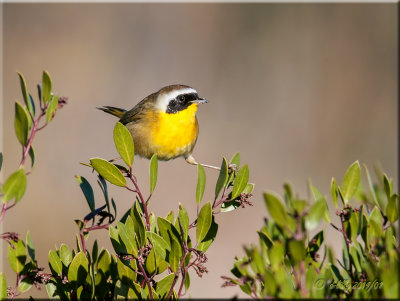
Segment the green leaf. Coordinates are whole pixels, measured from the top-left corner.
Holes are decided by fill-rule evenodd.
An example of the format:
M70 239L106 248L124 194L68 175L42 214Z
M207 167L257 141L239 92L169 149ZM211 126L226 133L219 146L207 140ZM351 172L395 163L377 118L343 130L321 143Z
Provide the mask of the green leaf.
M76 255L73 259L69 267L68 272L68 279L71 284L76 287L85 283L86 278L88 273L88 260L83 252L80 252L76 254Z
M243 193L247 194L251 194L253 191L255 187L255 184L253 183L247 183L247 184L245 188L242 192Z
M21 240L16 241L18 242L11 241L9 242L8 251L8 260L12 269L17 273L20 273L23 269L24 268L27 256L26 249L24 242Z
M285 253L284 247L281 242L278 241L268 250L270 262L273 267L277 267L280 263L282 263L284 259Z
M386 174L382 175L384 176L383 183L384 181L384 189L388 200L389 200L392 194L392 187L391 182L392 184L392 179L389 180L387 175Z
M211 225L212 219L212 210L211 203L207 202L201 209L198 217L196 231L196 239L198 244L202 242L209 230Z
M156 232L156 221L155 214L152 212L151 211L149 215L150 231L155 232Z
M173 272L177 272L179 267L181 251L181 247L177 241L173 239L171 241L171 252L169 252L168 261L170 265L170 267Z
M156 290L157 294L159 294L162 299L166 297L172 285L175 276L174 274L170 274L161 279L157 282Z
M46 71L43 72L42 83L42 99L45 105L46 104L51 100L51 98L52 82L49 73Z
M114 249L117 254L126 253L127 253L127 250L125 246L122 242L119 236L119 230L116 228L110 225L109 230L109 235Z
M223 158L219 175L216 183L215 192L215 200L217 199L219 194L224 186L225 186L228 179L228 166L227 162L225 158Z
M32 108L32 116L35 116L35 103L31 94L29 94L29 98L28 105L27 105L30 111L30 108Z
M328 207L325 199L319 190L314 186L310 183L311 191L313 195L315 200L317 201L321 201L325 203L325 209L323 215L324 219L328 222L332 221L330 219Z
M168 214L165 219L171 223L173 223L174 219L174 212L171 210Z
M57 275L61 275L62 271L62 263L60 258L56 252L52 250L50 250L49 253L48 258L49 256L49 263L50 265Z
M28 153L31 160L31 167L32 169L35 163L36 159L35 151L32 145L31 145Z
M125 163L130 167L132 166L134 159L134 148L133 139L129 131L122 123L118 122L117 122L114 128L113 136L114 138L114 142L117 150L119 154Z
M127 284L119 280L118 280L115 285L114 294L114 298L112 299L122 299L133 300L146 299L146 296L142 295L145 289L141 289L140 284L136 283L136 282L129 284Z
M232 191L232 199L234 199L238 197L242 192L245 188L248 182L249 176L249 172L248 165L246 164L240 169L234 181L234 185Z
M357 272L360 273L362 272L362 269L360 264L359 259L356 248L352 245L351 247L350 245L350 255L352 259L352 263L353 262Z
M150 164L150 194L152 194L156 186L158 173L158 159L157 154L155 154L151 157Z
M97 267L98 270L102 271L104 275L107 275L111 268L111 257L109 252L108 251L108 250L103 249L100 253L98 258Z
M342 251L343 263L346 270L349 270L350 268L350 259L348 250L346 246L346 244L344 238L342 238Z
M17 72L20 80L20 84L23 97L25 103L28 109L31 113L33 116L34 114L34 110L30 101L29 94L27 89L26 82L23 76L20 72Z
M40 105L42 104L42 95L41 88L40 84L37 84L37 88L39 101Z
M158 254L161 258L165 259L166 257L166 251L171 251L171 249L169 245L162 237L157 234L156 233L147 231L146 234L154 248L157 255Z
M398 218L399 209L398 205L399 199L398 201L398 196L399 195L395 194L391 196L391 197L386 208L386 215L391 223L394 223Z
M157 258L156 254L154 250L154 248L152 248L149 253L146 259L145 264L146 270L149 274L153 274L156 272L157 264Z
M186 210L181 203L180 205L179 203L179 211L178 216L183 229L184 234L183 232L182 234L184 241L186 241L188 237L189 223L189 218L188 214Z
M273 247L271 246L275 243L273 241L269 235L266 231L257 231L257 233L258 233L261 240L262 241L264 242L267 248Z
M103 159L99 158L94 158L90 159L91 164L93 167L104 179L117 186L125 187L126 185L126 180L125 178L119 169L113 164Z
M132 220L131 219L130 215L127 219L127 223L126 225L119 222L117 223L119 235L122 240L122 241L125 246L127 251L126 253L132 254L137 257L138 247L135 238L138 238L137 237L134 231L134 227L133 230L129 225L129 224L128 220ZM132 225L133 227L133 223L132 221Z
M326 208L326 204L325 200L319 200L312 205L306 217L305 218L305 225L308 230L312 230L319 224L321 220L324 216Z
M313 257L318 250L319 250L324 240L324 231L320 231L313 237L309 243L309 251Z
M19 142L22 144L20 145L26 146L28 143L29 130L30 128L31 120L26 109L17 101L15 103L15 120L14 122L15 132Z
M60 253L60 258L65 267L68 267L70 264L72 260L72 253L69 249L67 245L63 244L61 244L60 250L59 255Z
M230 164L235 164L238 168L240 165L240 155L237 151L237 154L236 152L230 161Z
M2 188L3 197L2 202L4 203L14 198L15 198L16 203L17 202L21 199L25 192L26 186L26 175L24 170L23 167L19 167L21 168L15 172L9 176L9 177L4 184Z
M355 193L356 192L360 182L360 173L361 175L360 165L358 161L355 161L348 169L345 174L342 183L341 187L345 203L346 205Z
M56 111L58 107L58 96L54 96L54 94L51 98L51 99L46 110L46 120L48 124L51 120L52 120L55 115Z
M288 216L287 215L287 211L286 209L278 197L270 193L265 192L267 193L264 193L264 199L266 203L266 205L271 216L277 224L283 227L287 225Z
M144 223L142 217L142 216L139 210L139 203L137 200L133 209L133 215L131 214L134 225L135 232L138 236L140 247L144 247L146 243L146 236L145 232L146 232Z
M301 261L304 259L305 255L305 249L304 242L302 241L294 240L290 240L289 243L289 249L291 256L294 260L296 263Z
M95 263L97 261L98 257L98 244L96 239L95 241L92 248L92 262Z
M55 280L52 280L46 284L46 291L50 299L51 298L55 298L59 295L56 295L57 287L55 283L53 281Z
M0 300L6 300L7 298L7 285L5 276L2 271L1 273L0 271Z
M383 231L382 226L382 216L378 208L376 206L372 211L369 217L369 225L367 233L367 239L369 244L373 240L375 240L381 236Z
M370 174L366 165L365 164L363 165L366 173L369 186L370 191L372 198L373 201L375 205L379 208L380 208L380 206L378 202L374 187Z
M181 238L179 232L171 222L170 222L166 219L159 217L157 217L157 223L159 228L159 232L166 242L167 242L171 245L172 244L171 240L175 240L180 243L181 243Z
M204 169L202 165L198 164L197 186L196 187L196 200L197 204L200 204L204 193L206 181L206 177Z
M189 288L190 286L190 276L189 271L187 271L186 276L184 283L185 288L186 292Z
M215 219L213 215L212 218L212 222L209 230L203 240L198 244L197 249L205 253L215 239L218 231L218 225L215 221Z
M331 271L333 272L334 280L335 281L343 280L343 279L342 275L341 275L339 270L335 265L331 264L330 265Z
M89 182L84 177L80 176L75 176L76 179L84 195L90 209L93 214L94 214L95 208L95 204L94 193L92 188Z
M354 212L352 212L350 218L349 217L350 231L350 239L353 240L356 238L359 226L359 215Z
M31 237L29 230L27 233L26 240L28 252L29 255L32 260L35 261L35 250L32 238Z

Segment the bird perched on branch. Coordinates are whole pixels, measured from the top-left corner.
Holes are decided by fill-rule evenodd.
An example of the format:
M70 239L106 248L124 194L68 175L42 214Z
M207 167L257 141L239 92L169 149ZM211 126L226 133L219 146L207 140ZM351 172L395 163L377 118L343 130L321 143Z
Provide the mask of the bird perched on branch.
M198 164L192 155L192 153L198 137L199 127L196 115L199 103L200 104L209 102L205 99L200 97L195 89L185 85L171 85L162 88L158 91L148 96L141 101L133 108L129 111L115 107L107 106L98 109L115 116L119 118L119 122L125 125L132 135L135 147L135 154L150 159L153 154L157 154L159 160L168 160L183 156L187 162L194 165ZM216 169L220 169L217 167L201 164L203 166Z

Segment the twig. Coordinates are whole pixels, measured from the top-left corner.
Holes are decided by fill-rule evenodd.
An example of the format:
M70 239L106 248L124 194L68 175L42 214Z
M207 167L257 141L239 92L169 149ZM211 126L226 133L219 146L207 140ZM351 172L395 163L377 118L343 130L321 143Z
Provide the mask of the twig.
M184 262L188 253L190 252L190 248L188 248L186 241L182 241L182 246L184 250L184 253L178 267L177 271L175 272L175 276L173 282L169 291L166 298L167 301L170 297L173 291L175 285L179 277L179 273L182 272L183 274L182 282L181 283L178 294L178 298L180 297L181 293L182 287L184 283L186 275L186 272L189 267L190 266L184 267L183 266ZM183 227L180 221L180 219L178 219L181 230L182 234L183 232ZM181 270L183 269L184 271Z
M0 220L0 225L4 217L5 213L7 210L8 203L6 202L7 203L3 203L1 211Z
M24 165L26 159L29 153L32 143L37 131L38 131L38 125L41 119L46 113L45 109L43 109L37 120L34 122L30 137L28 141L28 143L23 154L22 161L21 159L20 166Z
M187 268L184 268L182 274L182 278L180 286L178 293L178 297L179 299L182 295L182 291L186 277L187 272Z
M85 227L82 231L83 233L87 233L94 230L103 229L108 229L110 225L111 224L107 224L103 225L93 226L86 228Z
M138 260L139 267L142 273L149 290L150 299L153 300L152 286L151 285L150 280L149 280L145 271L143 267L141 262Z
M86 247L84 235L82 230L80 233L80 235L82 246L83 251L86 255Z
M137 193L142 203L145 215L146 223L147 230L150 231L150 222L148 213L147 208L146 202L143 197L141 193L140 189L134 176L132 172L132 167L130 167L129 173L129 177L134 185Z
M342 232L342 230L340 229L335 225L331 222L330 225L335 229L340 232Z

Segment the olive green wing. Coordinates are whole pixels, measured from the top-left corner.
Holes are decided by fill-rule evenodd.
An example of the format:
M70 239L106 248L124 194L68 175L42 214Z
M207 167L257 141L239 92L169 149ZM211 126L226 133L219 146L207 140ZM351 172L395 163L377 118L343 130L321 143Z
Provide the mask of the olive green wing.
M128 111L126 111L119 121L120 122L125 125L129 123L134 122L135 123L140 121L146 114L149 110L154 110L154 99L153 95L150 95L138 103L135 107Z

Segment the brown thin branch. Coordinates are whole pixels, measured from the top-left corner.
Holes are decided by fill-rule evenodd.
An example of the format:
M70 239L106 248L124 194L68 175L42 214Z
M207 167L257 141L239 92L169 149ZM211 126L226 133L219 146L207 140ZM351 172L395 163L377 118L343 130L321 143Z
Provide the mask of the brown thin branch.
M138 260L139 267L142 273L149 290L150 299L152 300L154 299L153 297L152 288L149 278L148 278L146 273L143 267L141 262Z
M146 201L145 201L138 185L135 177L132 172L132 168L130 167L129 173L129 177L131 180L134 186L135 186L136 192L138 195L141 202L142 203L146 221L146 226L148 231L150 231L150 222L148 213L147 208Z

